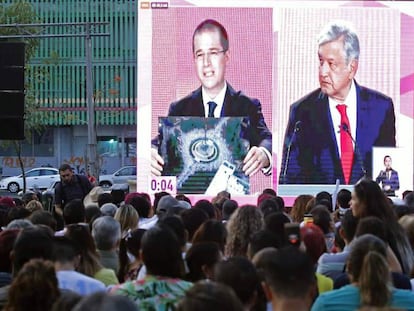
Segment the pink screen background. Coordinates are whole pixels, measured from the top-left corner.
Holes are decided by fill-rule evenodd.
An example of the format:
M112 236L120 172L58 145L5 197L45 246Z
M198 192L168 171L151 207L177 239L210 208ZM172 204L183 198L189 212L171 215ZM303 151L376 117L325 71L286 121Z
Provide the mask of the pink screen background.
M272 129L272 70L273 48L272 9L264 8L190 8L170 8L166 10L152 10L152 17L152 136L157 134L158 116L167 116L169 104L174 101L187 95L200 86L194 68L192 49L192 37L194 30L200 22L206 19L214 19L218 21L226 28L229 38L230 61L227 67L226 78L228 82L234 89L239 90L251 97L258 98L261 102L265 120L270 130ZM261 190L272 185L272 178L258 173L251 180L251 193Z

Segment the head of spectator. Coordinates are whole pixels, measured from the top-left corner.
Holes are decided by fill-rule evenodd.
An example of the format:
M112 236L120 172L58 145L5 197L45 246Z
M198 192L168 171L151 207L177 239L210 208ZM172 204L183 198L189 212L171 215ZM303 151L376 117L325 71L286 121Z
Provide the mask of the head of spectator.
M256 300L259 295L260 287L260 280L256 269L250 260L244 257L233 257L217 263L214 270L214 281L225 284L232 288L246 309L247 311L256 304Z
M129 299L123 296L117 295L112 295L103 292L99 292L85 297L74 307L72 311L113 311L117 310L128 311L138 311L137 306Z
M300 228L300 232L301 238L306 247L306 252L309 256L315 266L320 256L327 251L324 234L321 229L317 226L313 224L308 224Z
M225 246L227 237L227 230L224 224L220 221L209 219L203 223L195 233L192 240L192 243L195 244L202 242L214 242L218 244L220 251L224 253Z
M6 230L11 229L21 229L30 228L34 227L34 225L30 220L26 219L16 219L12 221L6 226Z
M188 202L190 205L191 207L192 205L192 203L190 198L184 194L177 194L175 197L177 200L182 201Z
M357 238L354 242L347 262L347 271L351 281L358 286L361 299L361 305L367 305L381 307L388 305L391 295L391 286L390 273L387 261L386 262L387 252L387 245L379 238L370 234L366 234Z
M110 193L112 197L113 203L117 205L118 206L122 205L123 201L124 203L125 197L126 195L125 190L121 189L117 189L114 187L112 187L112 189Z
M120 242L119 251L119 265L118 278L121 283L125 281L128 276L130 280L131 279L136 279L137 275L142 264L139 254L141 249L141 241L143 236L146 231L145 229L135 229L127 234Z
M172 230L176 236L180 245L180 248L183 252L185 249L188 237L188 234L183 223L183 222L179 216L171 215L173 216L167 216L163 218L158 221L157 225L161 226L165 226Z
M220 212L220 214L222 213L223 205L224 202L230 199L231 199L231 195L229 192L225 191L220 191L216 196L212 198L211 202L216 209Z
M12 262L10 256L10 254L13 248L13 245L20 231L19 229L9 229L0 232L0 272L5 272L11 274L12 272Z
M39 258L37 259L51 260L53 255L53 247L51 247L53 240L51 235L45 230L41 228L36 227L32 228L23 229L17 237L13 246L13 250L11 255L13 267L13 274L16 276L25 263L32 259Z
M22 196L21 200L22 200L23 205L26 206L28 202L32 201L33 200L39 201L39 200L36 194L32 191L26 191Z
M386 223L377 217L373 216L369 216L359 220L356 230L355 235L356 238L365 234L370 234L375 236L379 238L385 243L389 244L389 237Z
M238 205L237 201L233 200L229 199L231 200L227 200L223 203L222 210L222 220L224 221L228 221L230 217L233 213L238 207Z
M399 219L399 222L402 227L406 233L407 235L412 248L414 251L414 215L405 215Z
M0 228L6 226L8 222L8 213L10 209L9 207L2 205L0 205Z
M281 247L286 239L285 233L285 229L284 227L286 223L291 223L290 219L285 213L281 212L276 212L278 213L272 213L264 217L264 228L269 231L273 233L279 238L281 243L280 245Z
M38 200L31 200L25 204L25 208L31 213L38 210L43 210L43 206L41 202Z
M229 257L234 256L247 256L247 252L248 244L253 234L262 229L263 227L263 216L260 210L256 207L252 205L244 205L237 209L230 218L226 225L228 233L225 250L225 255Z
M154 211L158 213L158 204L160 200L163 196L166 196L171 195L167 192L159 192L154 194L154 198L153 207Z
M13 198L14 203L15 201L15 206L18 207L24 207L23 201L19 198Z
M98 193L97 204L99 208L103 206L104 204L109 203L113 203L113 199L111 193L105 192L99 194Z
M182 257L180 244L174 232L166 226L154 226L145 232L141 242L141 257L147 269L147 274L151 275L182 279L184 275L184 263Z
M76 305L82 298L83 297L79 294L71 291L68 291L64 293L66 294L60 296L55 302L52 307L51 311L72 311L73 309Z
M240 311L244 310L242 303L240 301L232 289L228 286L220 283L208 281L202 281L197 283L186 292L185 296L178 305L177 311L208 311L212 310L219 311Z
M10 208L16 207L15 200L14 202L13 198L5 196L6 197L0 197L0 205L6 206Z
M200 200L195 203L194 208L198 208L203 210L206 212L210 219L216 219L216 213L214 205L209 201L205 199L201 199L203 200Z
M192 245L186 253L186 257L185 258L187 265L189 271L186 276L186 280L192 282L196 282L200 280L207 279L213 279L215 265L221 260L223 254L219 247L217 243L211 242L200 242Z
M9 208L7 216L7 223L8 223L16 219L24 219L29 217L31 213L26 209L23 207L12 207L14 208Z
M257 201L257 206L261 206L259 205L265 200L269 199L273 199L277 196L274 196L268 193L262 193L258 196Z
M283 212L283 208L280 206L276 199L276 197L271 197L273 198L270 198L262 200L258 206L258 207L261 211L264 217L272 213Z
M139 217L138 214L134 208L129 204L122 204L117 210L115 214L114 219L118 221L120 223L121 227L122 237L124 237L129 230L133 230L137 228L138 228Z
M265 248L274 247L272 248L278 249L284 246L285 241L279 236L278 236L273 232L265 229L257 232L252 236L249 242L248 249L248 257L251 261L255 255L257 253L261 250Z
M323 201L326 202L330 202L328 208L330 207L329 211L332 211L332 197L330 193L326 191L322 191L318 193L317 193L316 197L315 195L316 204L321 204L319 203ZM325 200L327 201L324 201Z
M167 216L176 215L180 214L180 213L183 209L178 200L177 200L173 197L170 195L165 195L159 200L156 212L158 217L160 219Z
M254 257L253 262L259 274L264 281L262 285L268 300L272 302L273 310L309 310L317 294L317 284L312 261L308 255L302 252L297 247L289 246L279 250L268 248L262 250Z
M97 250L110 251L118 249L119 244L121 237L121 224L112 217L108 216L103 216L98 218L93 222L92 227L92 236L94 239Z
M100 208L100 213L104 216L116 217L115 216L116 212L118 208L114 203L104 203Z
M275 197L277 196L277 194L275 190L271 188L265 188L262 192L262 193L267 194L269 194Z
M65 224L66 225L78 223L85 222L85 207L81 199L76 199L69 201L65 206L65 207L63 211L63 217Z
M65 270L75 270L75 268L78 264L80 259L80 250L76 246L74 242L68 238L64 236L55 236L53 246L54 250L53 255L53 260L55 264L56 271Z
M14 279L8 292L8 300L4 310L10 311L13 310L27 310L29 305L31 310L51 310L54 303L60 295L57 279L53 263L51 261L47 261L40 259L32 259L25 264Z
M93 206L89 207L86 207L85 210L85 222L89 224L98 217L102 216L102 214L100 208L97 206Z
M347 189L341 189L338 193L337 195L336 208L340 210L341 211L343 211L342 214L348 209L350 208L351 193L352 192Z
M352 212L349 208L345 213L342 219L341 224L340 233L345 242L345 244L348 244L354 239L356 230L359 220L358 218L354 217Z
M409 208L414 208L414 192L412 191L407 194L406 195L404 199L405 202Z
M334 226L331 216L331 215L326 206L317 204L311 211L311 212L313 219L313 223L319 227L322 231L324 235L333 232Z
M304 215L307 211L306 212L306 207L308 203L313 197L312 195L299 195L295 200L293 205L291 211L292 220L299 223L303 221Z
M34 225L44 225L49 227L55 232L57 229L57 224L56 220L50 212L42 210L41 210L33 212L30 216L29 219Z
M94 205L98 205L98 198L100 194L104 193L104 189L103 188L99 186L94 186L90 191L85 197L83 201L84 206Z
M151 201L149 201L146 197L141 195L140 193L136 193L135 192L133 196L130 196L131 194L132 193L128 194L125 200L125 203L128 204L132 205L137 212L139 216L139 218L148 218L152 217L152 210Z
M66 228L65 236L73 241L76 246L79 250L81 255L79 264L76 268L76 272L77 271L93 278L95 275L102 267L99 261L99 256L97 252L93 237L92 236L89 229L89 226L85 224L70 224Z
M205 211L204 211L200 209L190 208L192 209L188 209L181 211L180 215L183 221L185 227L188 233L188 241L192 241L194 234L199 228L201 224L208 220L209 218Z

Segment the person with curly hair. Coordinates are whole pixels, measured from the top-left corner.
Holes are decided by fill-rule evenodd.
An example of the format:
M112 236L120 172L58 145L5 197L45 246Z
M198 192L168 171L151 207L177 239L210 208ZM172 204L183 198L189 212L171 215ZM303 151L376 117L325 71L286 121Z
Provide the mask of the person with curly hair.
M232 215L227 223L227 228L228 234L225 249L225 255L228 257L238 256L242 256L247 257L247 251L249 242L252 236L257 232L263 228L264 223L263 216L261 212L256 206L252 205L244 205L237 209Z
M299 195L295 200L292 208L290 214L292 218L293 221L296 222L300 223L303 221L304 215L306 212L306 208L309 201L314 198L312 195L308 195L304 194L303 195Z

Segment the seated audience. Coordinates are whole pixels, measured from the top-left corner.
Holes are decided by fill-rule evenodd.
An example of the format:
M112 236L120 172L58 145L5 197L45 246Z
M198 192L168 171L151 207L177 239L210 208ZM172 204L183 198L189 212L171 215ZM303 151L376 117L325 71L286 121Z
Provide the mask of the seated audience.
M185 258L189 273L186 274L185 278L187 281L194 282L207 279L212 280L214 275L214 268L216 264L222 260L223 253L220 249L218 244L214 242L198 242L200 243L193 244L186 253L186 257Z

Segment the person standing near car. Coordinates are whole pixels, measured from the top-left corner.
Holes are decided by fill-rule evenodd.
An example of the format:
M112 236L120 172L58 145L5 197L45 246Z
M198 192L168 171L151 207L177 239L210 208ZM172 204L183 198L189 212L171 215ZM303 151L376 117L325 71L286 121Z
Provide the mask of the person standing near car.
M59 168L59 173L61 181L56 185L55 190L55 213L60 216L64 215L63 214L63 209L66 204L71 201L75 199L81 199L82 201L92 188L92 185L86 176L77 174L74 174L72 169L69 164L62 164Z

